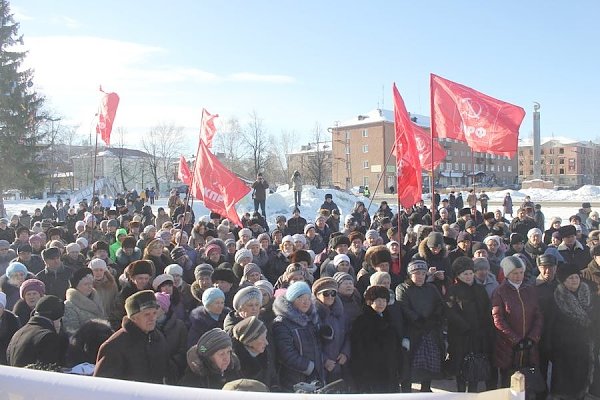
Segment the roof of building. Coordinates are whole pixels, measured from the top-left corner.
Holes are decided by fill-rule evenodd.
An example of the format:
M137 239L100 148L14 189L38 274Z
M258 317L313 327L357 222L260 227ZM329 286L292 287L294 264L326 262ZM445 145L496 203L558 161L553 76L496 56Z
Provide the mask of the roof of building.
M546 137L541 139L541 145L560 146L568 145L579 144L587 146L592 143L588 141L582 141L565 137ZM519 145L524 147L529 146L533 146L533 138L525 138L523 139L519 139Z
M358 126L382 122L394 123L394 112L391 110L379 109L375 109L365 114L358 115L350 119L338 123L334 128ZM416 124L422 127L429 128L430 126L430 117L413 113L409 113L410 116Z
M289 154L313 153L319 151L321 152L332 151L332 142L330 141L326 141L324 142L319 142L317 147L317 143L309 143L306 145L302 145L300 149L299 150L291 151Z
M101 150L97 152L97 157L112 157L135 158L142 158L149 157L149 154L140 150L123 148L114 148L106 148ZM94 153L88 153L73 157L74 158L82 158L89 157Z

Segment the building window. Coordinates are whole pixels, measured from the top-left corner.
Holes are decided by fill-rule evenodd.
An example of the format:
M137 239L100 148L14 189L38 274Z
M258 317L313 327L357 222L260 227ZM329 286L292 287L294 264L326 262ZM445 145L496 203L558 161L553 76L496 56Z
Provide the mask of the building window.
M510 165L507 166L507 171L510 172L512 172L512 166Z
M345 136L346 140L350 140L350 131L346 130L345 132Z
M564 165L565 161L562 157L560 160L559 158L559 164Z
M491 165L490 168L492 172L495 171L495 166L493 165Z
M466 164L464 163L462 163L461 166L462 167L461 170L464 171L466 170Z
M363 176L363 186L368 186L369 184L369 177L367 176Z
M559 148L559 154L564 154L564 148Z
M369 167L369 162L368 160L364 160L363 163L363 167L364 169L368 169Z
M559 170L559 174L564 175L565 173L565 172L564 168L560 168Z
M457 171L459 170L459 165L458 163L454 163L454 170Z
M366 137L364 138L368 137L368 129L363 129L362 132L362 137Z
M452 171L452 163L448 162L447 164L446 162L446 170L450 171L451 169Z
M368 148L369 146L367 145L363 145L362 149L363 153L368 153Z

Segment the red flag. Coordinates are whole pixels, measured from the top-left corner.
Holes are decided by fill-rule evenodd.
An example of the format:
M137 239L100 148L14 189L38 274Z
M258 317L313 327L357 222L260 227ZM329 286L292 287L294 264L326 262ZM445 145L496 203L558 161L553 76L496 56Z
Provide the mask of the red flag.
M101 138L107 146L110 146L110 137L120 98L115 92L107 93L104 92L100 86L100 91L105 93L101 101L96 128L96 133L100 134Z
M216 131L214 120L216 118L220 116L217 114L210 114L207 110L203 108L202 113L202 119L200 136L200 140L204 142L208 148L212 148L212 141Z
M491 97L465 86L431 74L432 133L434 137L455 139L467 143L473 151L514 156L518 148L518 137L520 125L525 115L524 109Z
M437 140L433 140L433 152L432 151L432 138L430 133L426 130L414 123L413 124L413 130L417 149L422 168L428 171L431 171L432 157L432 152L433 154L433 167L434 169L446 158L446 153L444 149Z
M178 179L188 186L190 186L192 182L192 175L186 160L184 156L182 154L180 157L178 171Z
M395 136L395 150L397 169L397 176L398 200L401 205L406 208L411 207L421 199L422 195L422 180L421 163L416 145L415 136L412 123L409 116L402 98L399 93L394 82L393 88L394 106Z
M208 149L207 145L202 140L199 146L195 164L194 177L195 175L194 183L191 188L191 194L198 199L202 200L207 208L213 211L225 216L231 221L240 226L242 225L234 205L250 191L250 188L234 174L225 167L221 163Z

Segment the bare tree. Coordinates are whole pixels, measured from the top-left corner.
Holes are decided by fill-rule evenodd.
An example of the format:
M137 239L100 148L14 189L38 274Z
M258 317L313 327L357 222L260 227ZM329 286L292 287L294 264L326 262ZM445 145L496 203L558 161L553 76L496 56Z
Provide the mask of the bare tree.
M160 192L160 184L161 180L165 181L167 187L169 187L172 180L175 169L174 161L180 153L181 147L181 135L184 128L175 126L173 122L167 123L163 122L151 128L149 132L142 140L142 145L145 152L149 154L147 160L156 191Z
M272 168L270 169L271 181L281 183L286 183L291 175L287 158L288 154L292 152L296 146L296 139L298 136L296 131L288 131L282 130L277 140L272 137L271 142L275 144L271 148L269 160L272 160Z
M243 173L242 166L242 159L244 158L246 150L240 143L240 139L242 136L242 130L239 121L236 117L232 117L220 125L219 129L214 141L214 147L215 153L222 153L225 155L224 164L231 170L238 173Z
M117 162L114 166L120 179L122 187L123 192L127 192L127 185L132 179L132 177L136 175L136 171L131 171L131 165L127 165L126 161L125 152L125 147L124 138L127 132L125 128L119 127L116 131L116 138L117 138L115 146L111 147L115 150L114 154L117 158Z
M325 170L327 154L323 146L325 142L322 130L320 124L316 122L313 131L314 150L310 154L310 160L306 166L308 178L314 182L316 187L320 189L323 183L325 175Z
M253 111L250 115L250 120L245 130L244 130L242 138L249 150L250 159L252 162L252 169L255 176L260 172L264 171L269 152L269 141L262 120L258 115L256 111Z

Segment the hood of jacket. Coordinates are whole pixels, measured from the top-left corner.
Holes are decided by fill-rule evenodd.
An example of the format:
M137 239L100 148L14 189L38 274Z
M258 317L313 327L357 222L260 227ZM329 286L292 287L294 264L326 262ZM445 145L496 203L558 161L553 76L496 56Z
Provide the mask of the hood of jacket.
M278 317L285 318L302 327L307 326L311 321L314 325L318 325L319 318L314 303L312 303L307 313L303 313L293 306L293 304L286 299L285 296L278 296L273 303L273 312Z
M434 255L431 251L427 245L427 240L425 237L419 244L418 248L418 252L419 256L423 258L425 260L430 260L436 258L446 258L447 256L447 251L445 246L442 246L442 250L441 251L438 255Z
M98 295L95 289L92 289L92 294L88 297L84 296L81 292L73 288L69 288L66 292L66 301L72 303L74 307L99 316L104 315L104 312L100 297Z

